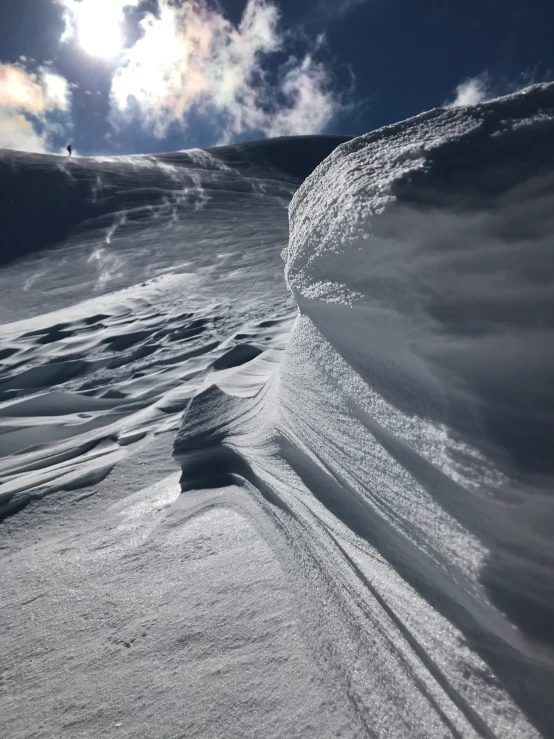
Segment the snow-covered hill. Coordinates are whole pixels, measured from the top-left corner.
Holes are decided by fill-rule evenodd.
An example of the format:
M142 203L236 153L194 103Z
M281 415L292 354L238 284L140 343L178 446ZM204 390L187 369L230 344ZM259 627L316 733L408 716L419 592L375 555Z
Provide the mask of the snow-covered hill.
M554 187L554 85L542 85L477 107L433 111L342 144L330 139L297 139L151 158L73 161L4 154L19 200L33 170L44 199L6 215L11 244L30 255L14 261L10 245L2 272L1 433L2 654L0 704L7 737L472 737L554 737L553 445Z

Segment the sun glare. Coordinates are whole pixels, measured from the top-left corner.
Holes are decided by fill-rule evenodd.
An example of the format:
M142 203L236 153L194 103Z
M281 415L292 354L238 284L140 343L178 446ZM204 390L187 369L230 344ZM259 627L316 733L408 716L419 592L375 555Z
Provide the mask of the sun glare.
M79 42L82 48L88 53L95 56L110 57L116 56L122 50L122 36L119 24L108 26L98 16L91 18L91 22L83 23L79 30Z
M72 23L78 43L84 51L91 55L106 58L111 58L118 55L122 50L123 46L122 23L124 18L123 13L123 3L116 0L82 0L78 2L72 0L66 1L66 7L71 11ZM128 3L132 5L132 0Z

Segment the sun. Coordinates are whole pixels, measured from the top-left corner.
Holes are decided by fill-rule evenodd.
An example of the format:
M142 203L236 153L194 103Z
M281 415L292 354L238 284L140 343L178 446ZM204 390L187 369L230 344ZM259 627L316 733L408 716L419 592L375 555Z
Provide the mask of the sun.
M122 52L124 43L122 29L124 17L123 7L136 4L137 0L79 0L63 0L68 14L65 19L68 25L67 37L75 37L79 45L87 54L108 59L118 56Z
M97 56L107 58L111 58L118 55L122 50L123 46L123 42L120 19L109 18L105 18L96 12L91 12L88 18L86 17L79 23L78 34L79 43L84 51L93 56Z

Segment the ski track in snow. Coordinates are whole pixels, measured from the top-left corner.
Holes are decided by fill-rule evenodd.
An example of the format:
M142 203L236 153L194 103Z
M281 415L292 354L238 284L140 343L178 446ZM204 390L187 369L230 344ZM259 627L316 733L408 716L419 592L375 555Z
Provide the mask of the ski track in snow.
M552 345L551 245L554 85L541 85L515 96L470 108L432 112L343 144L298 188L303 177L335 146L299 140L155 157L68 161L6 154L22 182L27 166L45 182L55 166L77 210L66 234L54 220L44 229L42 249L0 270L4 324L0 329L0 543L3 664L0 668L0 700L6 737L40 736L503 738L554 737L551 703L554 688L551 505ZM313 144L318 153L301 173L297 153ZM14 243L26 243L26 227L12 222Z

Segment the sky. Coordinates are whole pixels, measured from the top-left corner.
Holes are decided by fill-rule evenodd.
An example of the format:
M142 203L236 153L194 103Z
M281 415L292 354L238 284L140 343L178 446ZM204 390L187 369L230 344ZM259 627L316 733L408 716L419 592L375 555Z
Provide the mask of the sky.
M115 155L182 150L283 135L330 134L358 135L441 105L469 104L519 89L531 83L554 79L554 4L549 0L269 0L22 0L0 4L0 147L59 154L71 142L77 155Z

